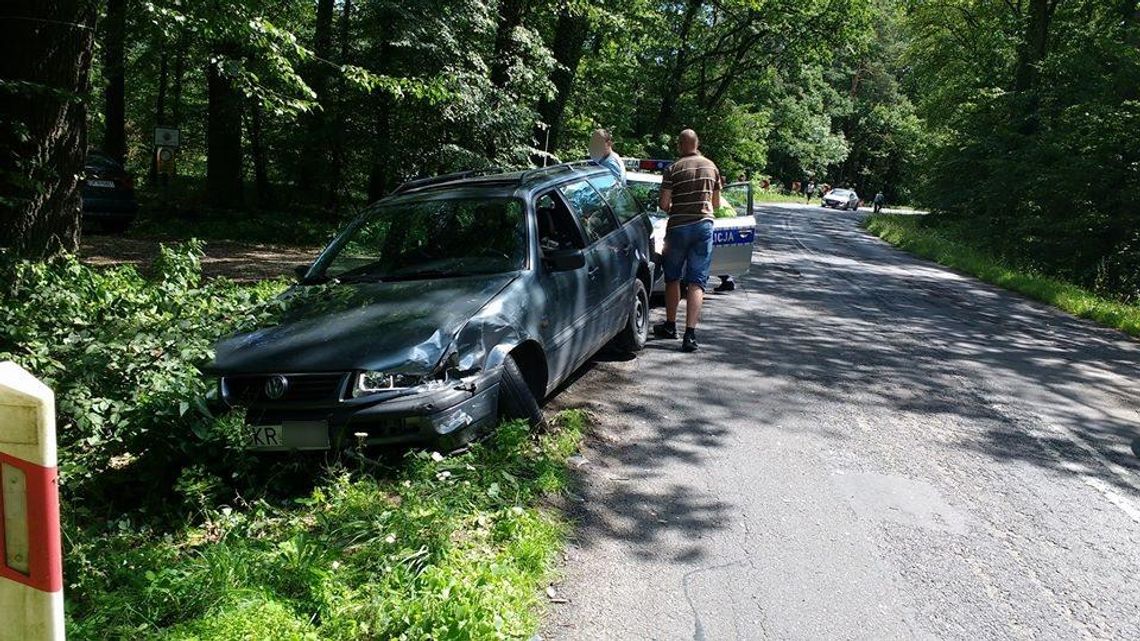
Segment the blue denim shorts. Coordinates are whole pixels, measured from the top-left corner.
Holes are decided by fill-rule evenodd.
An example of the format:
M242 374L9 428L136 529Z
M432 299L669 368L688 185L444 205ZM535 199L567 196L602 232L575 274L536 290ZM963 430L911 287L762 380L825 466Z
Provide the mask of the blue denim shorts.
M688 285L697 285L704 288L708 282L712 256L713 238L713 220L703 221L669 229L666 233L663 254L663 264L664 278L666 282L684 281Z

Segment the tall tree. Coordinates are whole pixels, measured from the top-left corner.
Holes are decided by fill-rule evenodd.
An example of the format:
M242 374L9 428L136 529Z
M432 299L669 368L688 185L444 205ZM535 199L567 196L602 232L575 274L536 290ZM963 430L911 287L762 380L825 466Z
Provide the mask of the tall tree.
M104 97L104 117L105 127L103 139L103 151L109 156L120 162L124 161L127 151L125 125L125 75L124 44L126 36L126 0L107 0L105 20L102 25L103 74L105 78Z
M538 113L543 125L536 127L535 138L539 148L549 152L557 149L561 130L561 123L567 102L570 96L589 30L589 17L578 12L567 2L562 4L554 29L553 38L550 47L557 66L552 75L554 94L539 103Z
M242 99L233 79L226 71L225 66L236 64L235 56L239 54L239 47L230 43L223 43L216 48L214 56L207 68L208 113L207 120L206 194L208 202L215 207L234 207L241 205L243 184L242 141Z
M307 136L303 145L296 179L298 184L304 184L316 192L322 200L327 200L329 171L328 164L332 133L328 125L327 108L331 103L329 93L329 62L332 46L334 0L318 0L313 45L314 60L309 64L305 75L307 84L315 92L319 104L316 109L305 115Z
M0 118L0 149L4 149L0 174L0 244L6 244L16 256L41 257L78 248L81 206L78 182L83 172L87 138L87 94L97 11L94 0L11 0L5 4L0 23L5 25L6 36L0 51L0 77L15 84Z

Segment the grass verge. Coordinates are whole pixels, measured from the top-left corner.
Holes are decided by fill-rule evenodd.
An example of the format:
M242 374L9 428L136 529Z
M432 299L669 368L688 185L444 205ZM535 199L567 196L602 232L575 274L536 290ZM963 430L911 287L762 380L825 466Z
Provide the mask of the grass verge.
M756 188L754 191L754 204L785 203L795 203L802 204L808 202L802 194L795 194L785 193L774 190L765 190ZM812 199L813 202L818 200L818 197Z
M1140 337L1140 306L1113 301L1070 283L1013 267L943 231L924 225L921 218L907 215L873 215L866 220L865 227L872 233L898 247L941 264L970 274L982 280L1050 304L1076 316L1092 320L1103 325L1121 330L1135 337Z
M163 532L134 524L125 516L113 521L68 526L68 631L73 638L154 637L205 640L290 639L516 639L529 637L537 629L542 593L567 530L563 520L543 502L567 487L566 459L577 450L586 422L582 412L559 413L550 430L536 435L520 422L502 425L491 438L452 458L426 452L410 453L396 465L338 464L309 471L317 477L301 492L267 490L261 497L237 496L224 503L211 498L221 481L192 468L180 480L180 492L199 496L201 509L179 526ZM294 485L307 473L303 466L277 475L277 485Z

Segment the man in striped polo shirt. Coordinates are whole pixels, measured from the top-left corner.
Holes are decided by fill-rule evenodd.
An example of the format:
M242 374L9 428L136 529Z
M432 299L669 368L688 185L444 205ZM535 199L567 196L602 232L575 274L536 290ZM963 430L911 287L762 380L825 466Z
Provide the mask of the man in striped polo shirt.
M665 170L660 191L660 208L668 214L663 260L664 277L666 282L666 321L653 326L655 337L677 339L676 318L681 296L682 281L686 290L686 307L685 328L682 350L693 353L699 349L696 332L711 264L713 238L714 212L720 205L721 176L715 164L698 152L699 140L694 130L686 129L679 135L678 146L681 157Z

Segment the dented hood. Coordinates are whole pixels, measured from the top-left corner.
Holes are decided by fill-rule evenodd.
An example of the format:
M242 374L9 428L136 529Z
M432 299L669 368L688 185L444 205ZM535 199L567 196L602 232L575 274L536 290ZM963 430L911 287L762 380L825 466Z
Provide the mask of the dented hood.
M293 288L282 297L283 310L272 326L228 337L217 342L212 370L221 374L278 372L282 373L375 370L421 374L429 373L446 354L456 333L492 298L516 277L515 273L388 283L347 284Z

